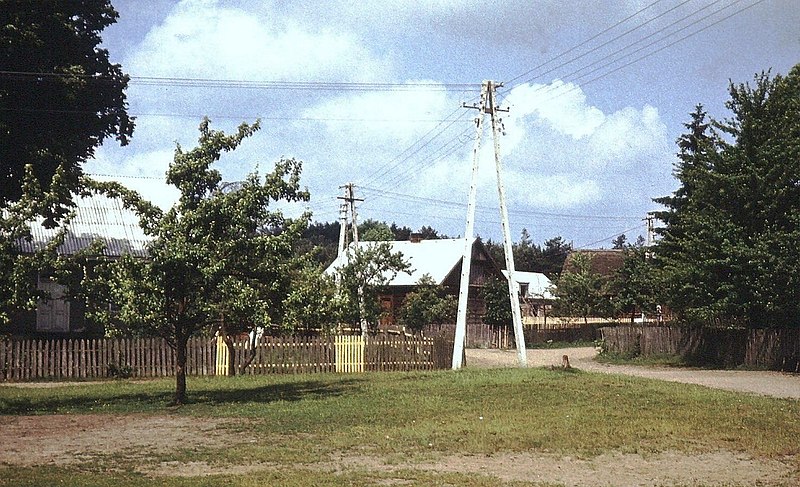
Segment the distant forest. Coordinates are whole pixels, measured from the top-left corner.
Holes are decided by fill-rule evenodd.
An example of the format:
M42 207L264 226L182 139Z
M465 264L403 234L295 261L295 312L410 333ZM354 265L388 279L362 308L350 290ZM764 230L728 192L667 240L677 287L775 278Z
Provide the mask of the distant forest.
M541 245L533 243L528 232L524 228L519 240L513 244L515 268L520 271L545 273L551 280L560 274L567 255L572 249L572 245L559 236L547 240ZM303 233L297 249L298 253L307 255L323 267L327 267L336 257L341 223L337 222L313 222ZM365 241L408 240L412 233L419 234L422 240L452 238L429 226L424 226L416 231L407 226L399 226L394 222L390 224L372 219L368 219L358 225L359 239ZM502 270L506 268L502 243L489 240L482 241L490 254Z

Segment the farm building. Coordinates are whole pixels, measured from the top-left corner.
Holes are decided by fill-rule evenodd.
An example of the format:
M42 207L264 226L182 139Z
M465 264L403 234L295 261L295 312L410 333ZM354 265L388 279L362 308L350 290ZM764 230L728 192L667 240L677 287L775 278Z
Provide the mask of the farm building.
M98 241L104 245L102 258L114 259L126 254L142 257L147 255L146 247L149 239L140 227L137 215L132 211L124 208L119 200L99 195L75 198L74 216L64 226L64 241L57 249L58 255L75 255ZM104 330L86 320L84 302L65 298L65 287L55 282L49 275L43 273L33 277L39 290L46 292L51 298L38 300L36 311L18 311L13 313L9 331L14 335L37 336L42 337L57 336L81 337L102 335ZM63 228L48 229L43 227L40 219L30 225L32 239L19 241L20 253L31 253L44 248Z
M545 274L541 273L518 271L514 271L514 278L517 283L519 289L521 310L523 317L538 317L546 315L546 310L550 308L555 298L551 293L553 285L549 278ZM505 278L508 279L508 270L503 270L502 272Z
M381 324L385 328L395 325L398 314L406 295L414 289L420 279L426 274L430 275L436 283L444 287L447 293L458 297L460 281L462 256L465 243L464 239L440 239L424 240L413 234L411 240L384 242L391 245L392 252L400 252L411 265L411 273L400 273L388 284L386 292L380 296L381 305L386 315ZM488 279L494 278L503 279L502 273L479 239L472 239L472 259L470 275L470 286L468 306L468 323L481 323L485 308L481 290ZM324 273L331 275L338 268L347 264L347 253L337 257ZM360 242L359 247L373 245L377 242Z

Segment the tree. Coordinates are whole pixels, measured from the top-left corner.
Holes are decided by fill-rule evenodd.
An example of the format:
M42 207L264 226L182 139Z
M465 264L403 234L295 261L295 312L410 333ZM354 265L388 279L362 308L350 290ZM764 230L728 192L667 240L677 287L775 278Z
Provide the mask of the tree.
M46 224L52 225L67 214L71 195L80 187L81 165L94 154L94 149L109 137L114 137L124 146L134 130L134 120L128 116L125 92L129 79L118 64L111 64L107 50L99 48L102 31L117 20L118 15L108 0L97 0L92 2L34 2L4 1L0 2L0 111L0 195L0 207L22 197L21 191L26 165L31 164L35 178L44 192L51 192L55 175L61 178L58 185L66 189L41 212L47 217Z
M706 116L699 105L687 126L688 132L678 140L680 151L674 173L682 185L673 195L655 200L668 208L656 216L665 223L655 254L664 274L669 305L685 323L739 325L748 327L800 325L797 318L800 313L800 286L796 283L800 267L797 257L800 253L800 150L800 68L798 64L786 77L763 74L755 76L754 85L731 83L727 105L733 116L728 120L706 122Z
M342 301L336 290L336 285L333 278L323 274L322 269L310 260L305 260L302 265L293 271L291 289L283 305L285 312L283 321L284 327L294 333L331 332L340 321L342 313Z
M436 283L429 274L425 274L419 280L414 290L407 294L400 310L400 322L414 333L422 331L428 324L454 323L456 318L457 308L457 301L454 296L445 294L444 289Z
M554 294L557 299L555 305L555 312L562 316L575 316L584 318L584 323L588 323L588 316L608 316L614 313L606 292L604 278L591 270L591 255L584 253L577 253L573 256L571 269L563 272L560 276L555 286Z
M638 312L647 312L652 313L656 312L657 306L664 301L660 279L660 271L649 256L649 249L641 246L630 246L624 249L625 255L622 266L613 276L609 285L613 294L616 298L614 304L615 311L628 314L632 317Z
M339 290L342 301L342 315L343 321L361 329L363 333L377 329L382 312L379 300L380 292L395 278L399 272L410 272L410 265L403 257L402 253L391 251L391 246L384 242L377 242L356 247L352 247L347 250L347 263L336 269Z
M394 234L391 229L386 223L371 219L368 219L359 225L359 234L362 241L389 241L394 240Z
M486 310L483 318L483 322L488 325L498 327L511 325L513 320L507 282L497 278L492 278L487 280L482 290L482 294Z
M613 240L612 241L612 248L615 249L620 250L625 248L627 240L627 236L625 234L621 234Z
M135 323L166 339L176 352L176 385L174 404L186 402L186 349L189 338L203 331L209 333L217 328L224 337L257 326L267 327L281 322L283 314L282 306L289 292L289 278L294 244L307 224L308 214L294 220L284 218L280 211L268 208L273 201L308 201L308 193L298 187L302 163L293 159L284 159L276 163L274 171L262 178L252 173L236 191L221 192L221 174L210 167L226 152L235 150L245 138L253 134L260 126L243 124L233 136L209 129L209 122L206 118L200 125L199 145L188 152L178 146L167 174L167 182L180 190L180 200L168 211L144 228L155 238L149 247L149 260L143 261L129 257L121 259L112 279L112 297L118 305L121 321Z

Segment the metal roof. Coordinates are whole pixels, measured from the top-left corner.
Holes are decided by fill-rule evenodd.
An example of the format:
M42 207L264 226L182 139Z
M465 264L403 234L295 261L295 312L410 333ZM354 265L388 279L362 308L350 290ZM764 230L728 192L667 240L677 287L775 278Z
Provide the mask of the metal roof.
M442 284L445 279L456 266L460 264L464 249L465 239L433 239L414 242L410 241L366 242L359 242L359 248L363 248L380 243L387 243L391 245L392 252L400 252L410 264L412 269L410 274L401 272L388 284L392 286L414 286L424 274L429 274L437 284ZM345 265L348 260L347 253L337 257L334 261L326 270L326 274L333 274L336 269ZM470 243L474 245L476 239L472 238Z
M544 274L540 273L520 271L514 271L514 280L519 284L527 284L528 288L525 297L531 298L550 299L554 299L554 296L551 294L550 289L553 285L549 278ZM508 279L508 270L502 270L503 275Z
M101 241L105 246L104 255L108 257L119 257L126 254L142 257L147 255L146 245L153 239L145 235L139 224L139 217L131 210L125 209L119 200L100 195L94 195L90 197L75 197L74 217L66 224L66 233L64 241L57 250L60 255L72 255L86 248L96 241ZM43 219L39 218L30 225L32 241L22 240L19 249L23 252L32 252L45 246L59 231L61 227L47 229L42 226Z

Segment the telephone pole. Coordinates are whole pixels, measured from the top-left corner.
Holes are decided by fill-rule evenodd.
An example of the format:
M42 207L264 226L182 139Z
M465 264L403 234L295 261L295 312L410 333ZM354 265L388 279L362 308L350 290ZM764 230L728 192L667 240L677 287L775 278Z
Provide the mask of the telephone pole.
M355 198L355 184L351 182L339 187L344 190L344 195L336 198L344 201L340 206L340 229L338 255L344 254L348 244L348 226L352 231L352 242L358 245L359 239L358 235L357 218L356 202L363 202L364 198Z
M509 297L512 311L512 317L519 364L523 367L527 366L527 361L517 285L514 275L515 270L507 208L505 198L505 189L501 178L502 168L500 157L499 135L501 122L497 113L509 111L497 106L495 97L496 89L503 85L486 80L482 86L480 105L463 107L479 110L479 115L476 119L476 135L473 150L473 159L466 225L464 250L462 257L462 268L459 292L458 309L452 365L453 370L461 368L466 332L466 318L468 305L472 252L472 240L474 232L474 225L481 141L485 116L490 115L492 132L500 212L504 242L504 249L508 280Z
M363 202L364 198L355 198L355 186L352 182L339 187L344 190L344 196L339 197L343 202L340 206L340 230L338 255L340 259L346 251L347 245L348 225L352 232L352 241L357 249L359 241L358 231L356 202ZM367 322L363 318L363 314L365 307L363 289L360 288L358 292L358 298L361 316L362 314L361 325L362 337L366 337L368 330Z

